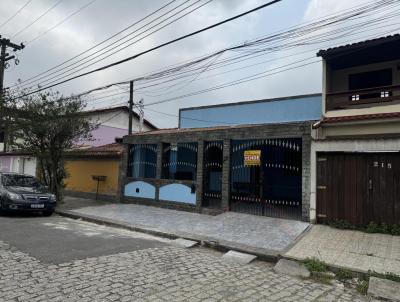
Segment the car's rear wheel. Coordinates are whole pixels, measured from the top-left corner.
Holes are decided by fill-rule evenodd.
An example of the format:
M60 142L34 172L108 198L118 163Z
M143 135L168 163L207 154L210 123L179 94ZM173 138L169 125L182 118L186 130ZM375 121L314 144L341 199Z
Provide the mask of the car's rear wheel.
M47 211L43 211L42 214L42 215L47 217L52 215L54 212L54 210L45 210Z

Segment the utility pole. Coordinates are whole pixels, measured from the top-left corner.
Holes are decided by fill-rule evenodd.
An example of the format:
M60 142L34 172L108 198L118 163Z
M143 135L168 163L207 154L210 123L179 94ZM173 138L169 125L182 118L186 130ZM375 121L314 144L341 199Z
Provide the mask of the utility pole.
M129 114L128 131L128 135L131 135L132 133L132 127L133 109L133 92L134 82L132 81L130 81L129 102Z
M140 118L139 130L139 133L142 133L143 132L144 116L144 100L145 99L141 98L138 105L140 106L138 106Z
M7 48L12 48L14 52L21 50L25 47L22 43L19 45L12 43L9 39L3 38L2 39L0 34L0 118L0 131L3 129L1 129L4 125L4 138L3 144L4 146L3 151L7 151L7 118L4 112L5 103L4 102L4 72L8 65L7 61L12 60L10 59L15 59L15 64L18 66L19 62L17 58L16 60L14 55L10 56L7 52ZM1 124L4 122L5 125Z

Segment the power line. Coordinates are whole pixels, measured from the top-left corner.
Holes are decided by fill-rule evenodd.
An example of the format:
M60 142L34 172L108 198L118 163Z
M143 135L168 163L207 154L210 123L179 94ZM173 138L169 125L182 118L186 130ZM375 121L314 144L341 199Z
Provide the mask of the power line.
M13 35L10 37L14 38L23 32L30 27L35 23L37 22L43 17L60 4L63 0L60 0L58 1L50 7L43 13L33 21L29 24Z
M83 51L69 59L59 64L40 73L35 76L32 77L22 81L20 82L23 83L32 80L40 76L61 66L75 59L101 45L114 38L120 34L147 19L165 8L173 3L177 1L178 0L172 0L144 17L133 23L116 33L102 41L87 49Z
M124 84L124 82L120 82L120 83L109 84L109 85L95 89L91 90L98 90L107 88L111 86L120 84ZM369 26L373 26L374 25L374 21L376 25L376 20L370 20L368 21ZM165 81L161 83L157 83L153 85L149 85L152 86L158 85L163 83L172 81L176 79L176 78L174 79ZM303 43L295 42L298 44L294 44L291 46L295 46L304 45ZM147 87L139 87L139 88L135 90L137 91ZM211 70L221 67L222 66L218 66L218 67L208 69ZM227 64L224 66L229 65L237 62L234 62L232 63ZM142 77L138 79L143 79L146 77L142 76ZM362 28L365 28L366 26L367 25L363 25ZM328 34L324 32L324 36L326 36ZM336 31L331 31L334 33L338 32L335 30ZM177 68L177 70L180 70L182 68ZM108 96L105 96L101 98L105 98ZM362 31L358 33L357 34L364 32ZM234 71L232 70L230 71L226 71L229 72ZM330 37L328 40L331 41ZM149 77L152 78L151 74ZM90 90L89 92L85 92L87 93L91 92ZM205 68L203 67L198 67L201 68ZM224 72L221 74L225 73L227 72ZM390 30L393 31L393 30L394 29ZM348 36L348 34L345 35ZM313 41L314 43L316 42L314 41ZM185 70L184 74L186 72ZM191 74L188 75L191 76ZM298 54L297 52L296 55ZM178 77L181 78L183 77ZM135 81L137 80L136 78ZM374 11L376 11L375 9ZM391 25L393 25L392 23ZM350 29L352 29L351 27ZM353 32L352 34L354 34ZM317 48L316 50L318 50ZM308 52L307 50L306 52ZM304 51L303 53L305 53ZM289 57L288 55L287 57ZM190 70L189 72L191 72ZM376 27L375 28L376 30Z
M152 78L154 77L153 81L154 80L158 80L157 76L153 76L151 75L147 77L145 76L144 76L134 79L135 81L140 80L148 80L148 78ZM144 87L140 87L135 90L139 90L150 86L153 86L167 82L173 81L174 80L179 78L175 78L175 79L165 81L161 83L155 83L157 84L149 85ZM288 45L292 48L296 46L303 45L305 45L303 41L302 43L300 39L300 43L299 41L294 44L290 44ZM374 25L372 21L368 20L368 26L370 26ZM99 89L107 88L113 85L114 84L111 84L104 87L98 88ZM323 37L328 39L327 33L323 33ZM224 67L222 66L218 66L214 68L210 68L209 70L212 70L217 68ZM361 24L364 29L367 25L365 24ZM224 66L235 63L237 62L231 62L233 63L225 64ZM189 70L190 71L185 71L181 73L193 72ZM117 84L126 84L123 82L119 82L121 83L114 83ZM175 70L179 70L183 68L179 67ZM306 38L305 41L310 40L310 38ZM313 41L313 44L318 43L316 42L321 43L319 42ZM197 69L202 69L205 67L200 67ZM357 24L358 27L360 27L360 24ZM346 34L347 37L350 34ZM281 50L282 48L283 47L278 48ZM262 52L261 55L265 55ZM248 54L244 55L248 57ZM259 56L261 54L259 54L255 56ZM161 74L166 71L162 71ZM181 78L186 77L184 76L182 77L178 77ZM85 93L90 93L91 91L87 92ZM264 48L262 51L265 52ZM331 38L329 38L330 42ZM311 43L307 43L305 44L309 44ZM151 79L149 80L151 81L153 80ZM332 32L335 33L335 31ZM201 58L204 59L204 57ZM217 65L221 63L216 64ZM165 73L168 74L168 73L169 72ZM191 74L188 75L191 76ZM158 74L157 72L156 75Z
M375 12L378 5L382 5L386 3L386 4L391 2L390 1L380 1L378 3L374 2L372 2L372 4L365 5L363 8L365 10L372 7L372 8L376 9L373 11ZM357 16L357 14L352 15L354 16L349 16L352 17ZM325 20L325 18L322 18L318 20ZM50 84L54 83L56 80L52 82L48 84ZM348 10L344 10L344 11L348 11L349 9ZM353 11L349 12L352 13L353 13ZM353 7L354 8L358 6ZM85 68L80 68L83 69ZM364 11L363 13L365 13ZM276 36L275 34L274 36Z
M49 79L44 82L39 84L40 86L49 85L55 83L63 78L73 74L77 72L78 71L76 71L62 77L60 77L49 83L45 84L44 83L49 81L51 79ZM377 6L378 4L381 5L387 3L385 4L390 3L390 1L383 1L379 1L379 3L375 3L375 8L379 7ZM89 66L90 66L100 61L101 61L101 59L91 64L86 66L82 68L79 69L82 70ZM366 5L364 8L368 8ZM120 51L119 49L117 52ZM64 71L63 75L65 73ZM374 4L370 5L371 6ZM77 67L73 68L74 69ZM47 77L49 76L44 76ZM78 67L80 67L79 65ZM72 70L71 68L70 70ZM33 88L32 86L31 88Z
M29 3L33 1L34 0L28 0L26 3L11 16L4 22L0 25L0 29L1 28L7 24L23 10Z
M282 59L291 57L306 53L318 51L320 49L316 47L316 49L304 51L302 52L289 55L278 58L271 59L240 67L214 74L201 78L198 77L200 74L195 75L196 80L204 79L208 79L211 77L217 76L235 71L244 69L260 65L269 62L276 61ZM139 86L135 91L140 91L144 89L152 87L161 85L169 82L173 82L180 79L184 79L188 77L192 77L193 75L191 70L181 73L190 73L185 75L184 75L152 84L143 86ZM208 69L207 72L212 70L221 68L229 65L236 64L242 61L248 60L261 55L259 54L254 56L247 57L241 60L235 61L222 65L216 64L217 66ZM373 29L375 30L379 28L385 27L385 28L389 25L385 25L377 28L376 25ZM174 84L169 87L165 88L160 88L165 90L177 85L178 84ZM354 33L358 34L365 31L366 30ZM270 52L266 53L261 54L263 56L270 53ZM395 23L390 25L392 26L400 23ZM161 95L149 95L155 97ZM346 35L347 38L350 35ZM159 80L158 78L154 80Z
M237 48L244 47L242 46L238 46L240 47L235 47ZM225 50L227 49L223 50L223 51L227 51ZM234 49L233 47L231 50ZM215 53L218 54L218 53L219 52ZM109 67L108 65L107 69ZM120 63L122 62L117 62ZM85 75L84 73L83 75ZM99 69L98 68L98 70L99 70ZM100 68L100 70L101 70L101 69ZM86 72L86 74L87 74L87 73ZM79 76L78 75L78 77L79 77ZM72 79L73 79L73 78L72 77ZM47 87L48 87L48 86L47 85Z
M34 38L27 42L27 44L30 44L39 39L59 26L66 22L66 21L74 16L80 12L85 9L92 4L98 0L92 0L69 15L61 21L52 27L45 31L40 34Z
M137 54L110 64L95 69L75 76L57 83L40 88L34 91L28 93L23 96L25 96L33 94L62 84L81 77L113 67L121 64L135 59L143 55L156 50L177 42L193 36L224 24L254 12L279 2L283 0L273 0L250 10L219 22L188 34L184 35L180 37L161 44L144 51Z
M152 106L158 104L164 103L180 99L187 97L196 95L224 88L229 87L247 82L255 80L287 71L304 67L313 64L320 62L320 59L289 68L277 71L278 72L268 73L270 72L279 69L283 67L289 66L306 61L312 59L310 58L297 61L277 67L270 70L259 73L249 76L241 78L237 80L214 86L213 87L183 95L162 100L146 104L145 107Z
M203 0L197 0L197 1L182 9L158 23L145 30L123 42L93 57L92 56L112 46L112 44L104 47L89 55L59 70L55 71L36 80L35 82L41 79L46 78L54 74L60 73L54 76L39 83L40 86L49 85L74 74L78 73L78 72L96 64L115 54L120 52L125 49L139 42L172 24L176 22L191 13L199 9L214 0L209 0L180 16L176 18L164 25L158 28L144 36L124 46L124 44L143 34L171 18L177 15L192 6L202 1ZM81 66L94 60L123 45L123 47L89 64ZM153 20L148 23L133 32L134 33L152 23L157 20ZM114 42L114 43L122 40L133 33L131 33ZM68 69L64 71L62 70L68 67L76 65L76 64L80 63L79 65ZM90 57L90 59L82 63L83 59L84 60ZM24 84L23 86L29 85L32 82ZM173 10L171 10L161 16L163 16L167 14ZM174 10L178 7L182 5L182 4L172 9ZM79 68L79 69L74 71L72 70ZM183 4L189 1L191 1L187 0ZM73 71L69 73L69 71ZM50 83L46 83L50 81Z

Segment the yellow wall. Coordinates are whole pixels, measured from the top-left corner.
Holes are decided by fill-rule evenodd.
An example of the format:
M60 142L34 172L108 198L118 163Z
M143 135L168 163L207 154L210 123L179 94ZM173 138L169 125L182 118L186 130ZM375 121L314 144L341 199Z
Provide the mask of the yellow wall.
M105 194L112 195L117 193L119 168L119 160L109 159L105 160L78 159L76 160L65 160L65 166L69 175L65 182L67 190L82 192L89 192L95 193L96 191L97 181L92 179L92 175L103 175L107 176L106 181L101 181L99 185L99 194Z

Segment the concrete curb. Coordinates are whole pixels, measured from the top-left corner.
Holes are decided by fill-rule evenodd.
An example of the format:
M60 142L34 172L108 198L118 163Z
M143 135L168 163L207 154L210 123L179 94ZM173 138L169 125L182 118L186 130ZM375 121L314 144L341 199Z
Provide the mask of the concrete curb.
M170 239L184 238L185 239L197 241L202 245L219 251L226 252L230 250L234 250L239 252L252 254L257 256L259 260L276 263L282 256L276 251L256 248L250 246L237 244L237 243L226 241L217 241L212 238L183 233L168 233L164 232L144 226L134 225L100 217L91 215L85 215L68 210L56 209L55 212L59 215L74 219L81 219L93 223L115 227L148 234Z

